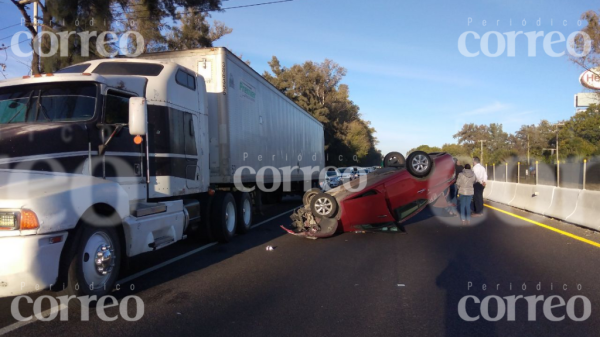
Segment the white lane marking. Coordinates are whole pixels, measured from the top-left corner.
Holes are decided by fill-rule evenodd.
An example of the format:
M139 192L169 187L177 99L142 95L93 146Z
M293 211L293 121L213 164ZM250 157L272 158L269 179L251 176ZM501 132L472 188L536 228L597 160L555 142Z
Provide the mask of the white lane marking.
M16 330L27 325L39 321L35 315L32 315L30 320L26 321L19 321L10 325L0 329L0 336ZM56 312L60 312L69 308L65 305L61 304L57 307L53 307L40 313L42 317L49 317L52 313Z
M294 211L299 208L302 206L298 207L297 207L291 210L289 210L278 215L272 217L259 223L252 226L251 227L251 228L255 228L264 224L272 220L277 218Z
M166 266L204 250L218 244L217 242L213 242L191 251L184 254L171 259L152 267L117 281L116 284L124 284L142 276L156 270Z
M151 272L166 266L204 250L218 244L217 242L213 242L181 255L166 261L150 268L129 276L116 282L118 284L124 284ZM279 214L252 226L251 229L262 225L272 220L291 212L295 210L295 208L293 209Z
M116 284L124 284L149 273L185 258L218 244L217 242L213 242L186 253L145 270L139 272L117 281ZM37 319L34 315L30 321L20 321L12 324L0 329L0 336L18 329L32 323L36 322ZM298 208L294 208L256 224L250 228L254 228L262 225L272 220L296 210ZM57 307L53 307L43 312L41 316L46 317L54 310L58 310L59 312L68 308L62 304Z

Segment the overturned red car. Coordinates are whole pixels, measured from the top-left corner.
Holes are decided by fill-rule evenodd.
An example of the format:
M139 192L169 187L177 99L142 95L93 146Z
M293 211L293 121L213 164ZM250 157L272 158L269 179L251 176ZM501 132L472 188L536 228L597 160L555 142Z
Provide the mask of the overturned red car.
M339 232L402 232L402 223L417 214L429 204L439 207L447 207L446 198L449 188L455 182L455 164L452 156L446 153L427 153L420 151L414 151L406 159L399 152L390 152L384 159L384 167L359 178L323 193L320 189L311 189L304 194L303 200L304 206L295 211L292 217L294 229L288 229L282 226L288 233L309 238L327 237Z

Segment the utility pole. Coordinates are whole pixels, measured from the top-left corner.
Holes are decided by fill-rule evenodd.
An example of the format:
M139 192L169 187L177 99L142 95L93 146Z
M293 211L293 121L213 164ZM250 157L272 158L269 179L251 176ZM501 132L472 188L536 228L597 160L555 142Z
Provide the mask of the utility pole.
M559 127L564 126L564 123L557 123L555 124L556 128L556 169L557 183L557 187L560 187L560 173L559 148L559 140L558 135L559 131Z
M530 147L529 134L527 134L527 166L528 170L530 166Z
M37 1L33 1L33 23L36 33L39 33L38 26L38 5Z
M32 22L33 28L35 32L35 36L33 36L33 39L36 39L39 32L38 15L38 10L39 0L21 0L17 2L19 3L17 4L22 5L32 4L33 6L33 15ZM39 54L38 51L34 50L33 57L35 58L39 58ZM32 66L31 70L32 74L35 74L39 71L33 69L33 63ZM41 50L41 46L40 44L40 48ZM39 67L39 63L38 61L38 65Z
M480 144L481 142L481 148L480 161L481 163L485 162L483 160L483 143L487 141L485 140L479 140Z

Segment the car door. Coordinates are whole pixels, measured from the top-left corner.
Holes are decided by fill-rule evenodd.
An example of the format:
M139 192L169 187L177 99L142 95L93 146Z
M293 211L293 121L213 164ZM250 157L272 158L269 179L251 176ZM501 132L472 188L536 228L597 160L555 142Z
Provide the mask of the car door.
M370 224L376 224L390 222L394 221L387 204L385 192L383 188L375 188L360 195L352 199L344 201L344 226L352 226Z
M407 170L402 170L396 174L393 178L388 181L385 185L389 207L398 219L396 220L401 220L409 216L415 211L419 209L422 205L422 201L427 201L428 187L427 180L414 178ZM415 209L414 205L418 205L417 209Z

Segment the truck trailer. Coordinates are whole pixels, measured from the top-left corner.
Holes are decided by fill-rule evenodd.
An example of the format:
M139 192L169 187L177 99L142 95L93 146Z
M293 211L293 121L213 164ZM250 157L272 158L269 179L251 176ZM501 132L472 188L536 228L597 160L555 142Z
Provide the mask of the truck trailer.
M164 248L193 234L202 233L226 243L236 234L250 230L254 211L265 201L277 202L285 192L300 193L317 184L324 161L323 125L224 47L149 54L134 59L122 58L94 60L68 67L53 73L0 81L0 254L6 257L0 261L0 297L15 296L45 289L66 290L71 296L104 295L111 291L123 261L130 257Z

